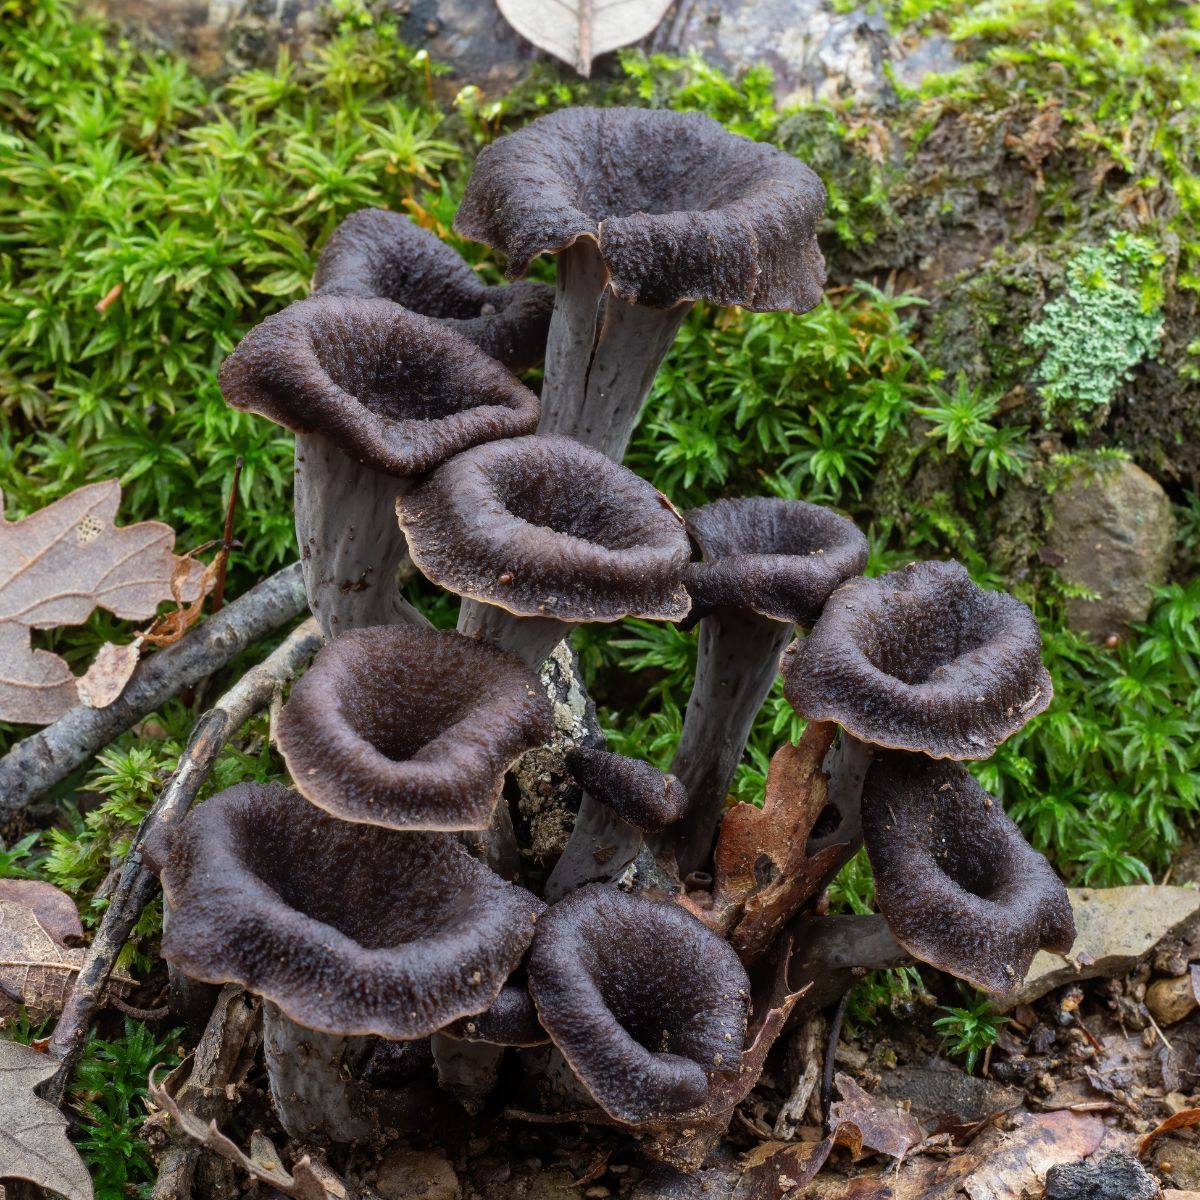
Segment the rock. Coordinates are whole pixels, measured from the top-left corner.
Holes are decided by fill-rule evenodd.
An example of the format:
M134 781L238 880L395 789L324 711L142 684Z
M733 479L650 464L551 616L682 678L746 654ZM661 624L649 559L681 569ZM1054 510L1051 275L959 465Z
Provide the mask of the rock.
M1045 1200L1159 1200L1160 1190L1158 1183L1148 1174L1135 1157L1123 1151L1115 1151L1096 1161L1052 1166L1047 1173Z
M681 56L696 50L711 64L731 73L760 62L774 69L776 95L781 105L828 100L867 100L892 93L885 66L893 60L903 82L912 87L929 71L947 71L957 66L952 43L942 35L906 44L902 52L891 46L884 17L863 7L844 13L828 0L678 0L655 32L640 44L645 50ZM326 0L86 0L92 6L120 22L147 30L156 41L186 54L203 74L273 63L279 47L287 44L296 57L315 47L323 35ZM468 83L493 96L517 83L542 56L506 23L492 0L389 0L376 6L399 15L403 40L451 67L451 74L435 79L435 87L447 100ZM597 60L595 75L616 72L614 55Z
M1128 971L1165 936L1180 929L1200 913L1200 890L1170 886L1141 885L1106 889L1068 889L1078 934L1070 958L1044 951L1038 952L1020 989L1006 996L996 998L993 1003L997 1011L1008 1011L1022 1003L1030 1003L1058 987L1084 979L1119 975Z
M960 1070L914 1067L902 1067L882 1073L878 1091L881 1095L894 1101L909 1101L913 1114L929 1134L976 1125L1003 1112L1016 1110L1024 1101L1024 1093L1018 1089L1003 1086L982 1077L965 1075Z
M438 1152L413 1150L402 1147L396 1147L386 1152L381 1161L376 1174L375 1189L383 1200L457 1200L459 1187L457 1175L444 1155Z
M1068 583L1089 589L1098 599L1068 599L1066 610L1069 628L1101 640L1124 634L1129 623L1143 621L1149 612L1152 588L1166 581L1174 538L1174 521L1170 502L1161 486L1142 469L1130 462L1120 462L1098 473L1076 472L1051 498L1050 525L1046 555Z
M1162 1200L1200 1200L1200 1191L1171 1189L1165 1189L1162 1194Z
M1190 976L1157 979L1147 990L1145 1002L1151 1013L1160 1026L1171 1025L1185 1018L1198 1007Z

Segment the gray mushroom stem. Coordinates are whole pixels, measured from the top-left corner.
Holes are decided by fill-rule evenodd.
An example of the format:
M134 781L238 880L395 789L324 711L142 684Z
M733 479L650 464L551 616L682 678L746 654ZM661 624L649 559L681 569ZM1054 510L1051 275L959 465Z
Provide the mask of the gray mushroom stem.
M537 672L557 645L569 635L573 627L572 623L549 617L523 617L486 602L464 598L461 603L457 629L459 633L482 640L519 658Z
M569 840L545 884L544 897L551 902L588 883L615 881L636 860L644 842L644 833L615 814L612 809L585 791Z
M485 1042L461 1040L440 1032L432 1035L430 1041L440 1086L454 1097L470 1115L478 1114L497 1083L505 1047Z
M352 1079L353 1070L369 1051L369 1039L346 1037L315 1032L295 1023L270 1001L263 1000L264 1053L270 1081L271 1096L281 1123L289 1135L303 1141L350 1143L370 1136L375 1128L363 1087Z
M355 461L321 434L297 432L295 440L295 518L304 582L310 608L319 622L326 642L349 629L398 624L428 624L423 615L403 598L396 576L407 558L407 543L395 520L395 499L408 483Z
M756 717L778 673L780 656L792 632L792 625L739 609L719 609L701 619L696 673L671 771L688 790L688 807L685 817L651 842L656 849L674 849L681 879L706 865L717 828L724 814L728 792Z
M555 305L547 342L538 434L560 433L595 448L614 461L621 463L644 401L692 303L686 300L666 309L628 303L615 296L609 286L609 274L594 238L583 236L558 255Z

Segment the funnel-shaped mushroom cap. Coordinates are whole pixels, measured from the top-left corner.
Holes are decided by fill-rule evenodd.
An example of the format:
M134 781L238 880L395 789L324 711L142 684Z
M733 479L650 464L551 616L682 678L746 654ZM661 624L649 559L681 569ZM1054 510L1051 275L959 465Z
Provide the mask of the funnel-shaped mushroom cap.
M523 276L534 256L559 252L583 236L595 239L618 297L664 309L684 300L703 299L758 311L808 311L819 302L826 269L814 233L825 204L825 189L815 174L792 155L734 134L703 114L630 108L569 108L544 116L488 145L479 155L455 221L455 230L507 254L509 278Z
M729 945L677 905L594 883L566 896L541 916L528 965L529 986L543 1026L589 1093L611 1117L633 1125L689 1111L704 1105L709 1093L708 1072L736 1072L740 1066L749 1005L749 982L744 969Z
M807 719L836 721L861 740L880 746L917 751L935 758L982 759L1049 705L1053 684L1040 658L1040 632L1030 609L1011 595L980 589L957 562L925 562L872 579L854 579L835 590L808 638L789 647L782 664L786 697L794 709Z
M504 774L520 755L547 740L551 730L549 702L535 675L517 659L490 646L455 633L408 625L351 630L323 648L291 693L277 720L277 741L296 786L308 800L343 820L411 830L461 830L486 828L502 789Z
M440 321L515 371L533 365L543 357L554 300L554 287L528 282L499 287L485 285L449 245L405 216L382 209L365 209L352 213L337 227L320 254L314 282L314 294L383 298Z
M832 590L864 569L868 555L867 540L853 522L827 508L801 501L759 497L717 501L684 513L687 529L702 551L704 562L690 565L686 579L693 602L693 615L722 608L743 608L780 622L808 625L816 620Z
M519 615L551 617L570 622L613 621L630 615L673 620L685 616L690 605L681 578L691 551L682 520L661 493L632 472L593 449L563 436L539 436L487 443L457 455L397 501L397 511L415 564L427 578L459 595L489 603Z
M896 940L918 959L996 994L1018 987L1039 947L1066 954L1076 936L1071 907L1063 885L1045 858L1031 848L997 802L959 764L933 762L923 756L894 752L878 756L866 776L862 805L864 839L874 875L878 903Z
M235 982L273 1001L297 1024L323 1032L404 1040L428 1035L457 1018L487 1009L527 949L542 902L473 859L452 836L432 834L404 834L336 820L280 785L243 784L220 793L190 814L166 849L152 848L173 913L163 940L163 956L191 977L213 983Z
M428 471L461 450L487 441L532 432L538 421L538 399L494 359L445 326L386 300L341 296L321 296L296 302L252 329L220 367L219 382L226 401L235 408L255 412L295 432L322 434L349 456L379 471L405 478Z
M576 747L568 750L565 757L567 767L573 777L593 798L606 806L628 824L647 832L662 830L682 818L687 806L687 791L673 775L665 774L648 763L604 750Z

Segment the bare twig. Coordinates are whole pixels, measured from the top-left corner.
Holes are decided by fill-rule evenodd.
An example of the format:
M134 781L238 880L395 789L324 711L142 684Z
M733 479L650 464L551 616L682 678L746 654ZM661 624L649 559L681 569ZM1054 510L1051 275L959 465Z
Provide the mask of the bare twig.
M267 659L252 669L197 721L175 774L137 830L108 907L85 958L47 1049L60 1063L59 1070L43 1088L43 1097L55 1104L61 1103L67 1080L83 1048L84 1041L116 959L139 916L159 885L157 879L143 862L144 847L149 833L169 830L182 820L221 749L251 715L267 706L275 693L323 643L317 623L311 618L296 629Z
M46 728L16 744L0 762L0 821L16 814L23 805L68 776L96 752L176 694L226 665L237 653L294 619L307 607L299 563L293 564L257 585L179 641L141 662L120 697L106 708L75 707Z
M840 999L831 1021L826 1056L823 1071L820 1099L823 1119L827 1122L832 1101L836 1060L836 1052L852 990L848 987Z
M239 455L235 461L220 550L217 556L216 574L211 596L211 612L216 615L223 607L226 576L229 557L234 545L233 540L233 531L238 493L238 485L244 459Z

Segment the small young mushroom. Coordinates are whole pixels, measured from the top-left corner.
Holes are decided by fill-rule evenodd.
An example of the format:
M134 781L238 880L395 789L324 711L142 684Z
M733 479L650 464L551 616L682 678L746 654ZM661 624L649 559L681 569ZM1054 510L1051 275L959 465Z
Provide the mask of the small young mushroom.
M415 565L427 578L464 598L458 626L461 633L483 638L519 657L536 669L575 623L616 621L630 615L671 621L686 615L690 604L681 579L691 551L683 522L663 495L630 471L568 437L538 436L489 442L460 453L397 499L397 513Z
M252 329L220 367L219 382L228 404L266 417L296 433L295 514L307 594L327 640L350 628L425 620L399 595L394 578L406 552L394 518L394 499L414 476L430 470L461 450L489 440L531 432L537 422L538 399L494 359L445 326L386 300L343 296L322 296L296 302Z
M554 300L554 288L530 281L495 287L483 284L468 264L445 242L404 215L370 207L350 214L334 231L321 252L314 280L314 294L384 298L412 311L436 319L512 370L524 370L543 359Z
M688 529L704 560L690 565L685 580L694 605L689 619L701 618L697 668L672 769L688 792L688 812L655 846L674 851L682 877L702 867L709 857L714 833L724 812L728 791L755 719L779 671L779 658L795 626L811 626L834 589L863 570L869 553L866 539L851 521L829 509L804 502L762 497L718 501L684 513Z
M542 903L526 891L501 879L445 834L410 834L337 820L280 785L241 784L213 797L190 814L167 844L151 843L149 857L159 871L173 915L163 939L163 956L193 978L212 983L235 982L264 998L266 1052L275 1103L286 1131L300 1139L355 1140L371 1132L358 1088L341 1070L355 1038L371 1035L399 1041L427 1036L460 1018L486 1010L526 953Z
M958 763L933 761L922 755L894 751L878 754L866 777L862 810L864 837L874 876L878 903L896 940L916 958L991 993L1011 992L1020 985L1039 947L1066 955L1075 939L1074 920L1065 888L1046 859L1030 847L1002 808Z
M498 805L506 771L523 753L547 740L551 726L549 702L534 674L513 656L457 633L410 626L385 626L351 631L324 647L293 688L276 721L276 740L297 788L308 800L339 819L402 830L477 830L487 828Z
M702 1108L709 1097L710 1073L739 1071L747 1022L750 990L746 972L729 945L673 903L593 883L567 895L540 916L528 963L529 988L544 1028L588 1093L610 1117L635 1126Z
M589 882L604 882L617 879L636 858L643 845L643 833L663 830L681 818L687 806L687 792L674 776L666 775L647 763L601 749L573 748L566 753L566 766L585 791L568 843L545 884L544 896L552 901Z
M819 302L826 269L814 234L825 203L825 189L815 174L791 154L731 133L704 114L633 108L569 108L544 116L494 141L480 153L455 220L455 231L506 253L508 278L522 277L534 257L547 252L557 255L557 293L547 346L541 433L566 433L620 462L644 399L688 309L698 299L760 311L808 311Z

